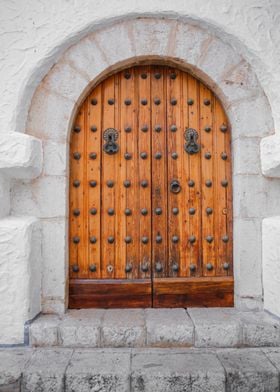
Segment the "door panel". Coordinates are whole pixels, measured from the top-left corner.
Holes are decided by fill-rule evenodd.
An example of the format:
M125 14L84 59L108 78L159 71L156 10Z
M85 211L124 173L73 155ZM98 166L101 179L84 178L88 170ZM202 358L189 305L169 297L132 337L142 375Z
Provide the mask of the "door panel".
M70 220L69 238L70 284L69 307L116 307L233 306L231 159L229 123L219 101L205 85L187 73L170 67L157 65L145 65L130 68L111 76L98 85L89 95L81 106L74 124L70 146Z

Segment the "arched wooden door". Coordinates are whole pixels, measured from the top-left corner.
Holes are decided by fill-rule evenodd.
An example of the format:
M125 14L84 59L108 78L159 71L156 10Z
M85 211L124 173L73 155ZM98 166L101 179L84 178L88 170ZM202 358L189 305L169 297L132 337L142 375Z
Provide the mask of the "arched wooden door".
M94 88L81 106L72 131L70 149L70 209L69 213L70 229L70 287L69 308L104 307L152 307L233 306L232 224L232 195L230 133L228 122L220 102L205 85L186 72L166 66L149 65L132 67L109 77Z

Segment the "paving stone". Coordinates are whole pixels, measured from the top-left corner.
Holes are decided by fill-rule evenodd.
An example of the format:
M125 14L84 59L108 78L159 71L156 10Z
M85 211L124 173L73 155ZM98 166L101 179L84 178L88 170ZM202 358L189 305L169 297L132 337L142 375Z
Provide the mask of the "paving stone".
M243 312L239 314L242 323L243 333L243 345L250 347L271 346L280 346L280 320L272 316L265 312Z
M270 362L263 352L257 349L233 349L229 350L218 351L218 355L220 360L226 371L227 385L226 392L275 392L279 391L279 375L277 370Z
M22 384L22 392L31 392L35 391L46 392L52 391L53 392L64 392L64 380L66 368L72 355L72 349L52 349L41 349L35 350L28 365L23 373Z
M6 349L0 350L0 391L5 392L20 391L20 382L22 374L24 369L28 363L32 354L32 350L24 348L22 349Z
M31 346L41 346L39 347L48 346L54 346L58 345L58 329L59 317L55 315L42 315L34 321L30 326L29 333L30 342Z
M189 316L184 309L146 309L145 312L147 335L147 346L169 347L176 346L176 347L185 346L192 346L194 342L194 326Z
M59 340L61 345L67 347L98 347L100 344L100 337L101 323L104 312L104 310L100 309L84 309L80 310L72 310L67 313L59 325Z
M197 354L193 351L191 352L177 353L169 350L164 353L151 349L148 351L132 355L131 392L178 392L187 391L220 392L225 391L225 376L223 368L217 358L214 354L207 354L203 353Z
M280 374L280 348L264 348L262 350L267 357L278 370ZM279 386L280 388L280 385Z
M145 345L146 337L145 326L144 309L112 309L105 311L102 329L102 346L107 347L137 347Z
M86 392L91 391L106 392L110 391L115 392L130 392L130 352L107 350L108 351L96 350L76 350L71 360L66 372L66 378L65 382L66 388L66 392Z
M237 347L241 345L242 341L242 333L240 320L238 316L238 311L232 308L202 308L189 308L188 312L195 326L195 347Z

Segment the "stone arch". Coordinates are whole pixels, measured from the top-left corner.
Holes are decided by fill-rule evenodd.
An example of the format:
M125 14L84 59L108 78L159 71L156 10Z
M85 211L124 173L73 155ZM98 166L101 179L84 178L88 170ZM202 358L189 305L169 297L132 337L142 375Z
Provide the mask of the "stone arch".
M36 216L42 220L43 234L43 288L42 303L44 312L62 312L67 306L68 240L67 242L68 168L67 162L69 133L77 108L92 87L110 73L141 61L167 61L192 73L210 87L220 99L226 111L232 126L232 135L234 194L234 249L236 306L243 308L262 308L262 290L261 221L263 217L275 214L279 208L274 197L279 190L277 186L262 177L260 169L259 144L261 138L270 134L274 128L269 106L261 87L250 65L235 49L204 28L175 19L147 17L116 21L89 34L67 50L50 70L37 88L32 99L25 132L43 141L43 170L40 176L31 182L17 182L12 189L12 212L16 214L20 213Z

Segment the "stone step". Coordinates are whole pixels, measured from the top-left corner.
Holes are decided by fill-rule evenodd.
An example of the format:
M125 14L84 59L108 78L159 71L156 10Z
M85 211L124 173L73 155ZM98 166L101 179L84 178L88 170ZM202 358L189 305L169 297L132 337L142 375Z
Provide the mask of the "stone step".
M101 392L212 392L279 392L280 360L280 348L202 349L191 348L163 349L155 348L135 349L91 349L49 348L20 348L16 349L0 349L0 392L20 391L25 392L61 392L65 391L78 392L96 391Z
M208 308L200 309L191 308L187 310L183 309L114 309L108 310L94 309L72 310L62 316L52 315L41 315L29 326L29 337L30 345L34 347L54 346L69 347L109 347L113 348L122 347L222 347L232 348L237 347L249 347L280 346L280 320L264 312L242 312L232 308Z

